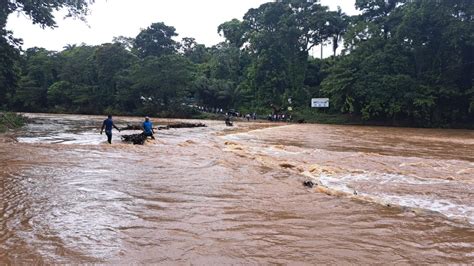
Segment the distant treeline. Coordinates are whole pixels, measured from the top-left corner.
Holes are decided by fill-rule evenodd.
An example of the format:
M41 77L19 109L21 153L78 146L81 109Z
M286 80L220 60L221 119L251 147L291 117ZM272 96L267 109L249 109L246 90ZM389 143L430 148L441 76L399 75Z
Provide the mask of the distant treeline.
M311 97L330 97L330 108L325 114L343 114L365 121L432 127L472 126L474 122L474 89L473 85L474 57L474 0L356 0L356 6L362 13L357 16L348 16L341 11L331 11L317 1L299 0L284 0L269 2L247 12L242 20L236 19L222 23L217 30L227 41L208 48L191 38L183 38L178 43L175 28L160 22L143 29L135 38L117 37L112 42L97 46L81 45L68 46L58 52L37 48L20 51L21 41L5 30L6 16L15 11L24 11L36 23L46 26L55 26L52 16L46 16L49 6L34 5L26 7L27 1L11 1L0 5L0 109L33 112L71 112L97 114L141 114L171 116L192 116L196 110L187 106L194 105L259 114L281 113L308 114ZM90 1L79 1L73 5L63 1L47 1L69 9L72 16L82 16ZM310 50L323 42L335 55L325 59L312 58Z

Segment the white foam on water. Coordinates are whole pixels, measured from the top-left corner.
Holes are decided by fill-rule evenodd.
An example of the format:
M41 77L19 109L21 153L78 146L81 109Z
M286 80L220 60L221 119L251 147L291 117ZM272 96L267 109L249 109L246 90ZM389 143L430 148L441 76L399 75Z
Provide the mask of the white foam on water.
M445 184L451 182L447 180L437 179L431 179L415 177L397 174L376 174L364 173L362 174L350 174L336 177L324 176L322 177L328 179L336 179L345 182L368 181L379 184L401 184L420 185L424 185Z
M348 185L346 181L347 181L347 177L351 175L344 176L346 177L342 179L323 174L319 176L319 183L322 185L334 190L347 193L349 194L353 194L355 190Z
M391 194L380 191L367 191L354 189L351 185L357 184L357 181L368 181L379 186L392 186L394 183L406 185L422 185L445 184L450 181L444 180L430 180L400 175L388 174L363 174L335 176L323 174L319 176L312 176L318 183L330 189L352 195L356 194L364 198L367 198L384 205L390 205L424 210L441 214L448 218L466 221L474 225L474 206L459 203L455 203L448 199L433 195L415 194ZM412 190L416 192L416 187Z
M222 136L223 139L231 141L237 141L241 140L242 141L252 139L252 136L247 133L237 133L235 134L231 134Z
M268 147L261 148L257 147L253 148L254 153L264 153L267 155L290 155L297 155L302 153L300 152L295 152L277 148L278 147L270 146Z
M385 200L394 204L405 207L422 209L436 212L440 213L449 218L463 219L467 219L469 223L474 224L474 207L462 204L457 204L445 199L438 199L426 196L418 195L391 195L383 194L379 196Z
M27 143L34 144L38 143L53 144L76 144L83 145L94 144L98 144L105 140L106 140L106 136L95 132L85 132L81 133L62 133L54 134L46 136L34 137L18 137L17 140L22 143ZM120 135L114 135L114 138L120 138Z

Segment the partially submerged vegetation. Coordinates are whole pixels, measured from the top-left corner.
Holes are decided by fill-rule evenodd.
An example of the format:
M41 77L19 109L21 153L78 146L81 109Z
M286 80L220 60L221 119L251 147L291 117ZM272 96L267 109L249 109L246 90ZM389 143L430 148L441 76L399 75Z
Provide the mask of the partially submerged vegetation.
M14 129L19 128L25 125L26 121L26 119L24 116L9 112L0 112L0 133L2 133L10 129Z

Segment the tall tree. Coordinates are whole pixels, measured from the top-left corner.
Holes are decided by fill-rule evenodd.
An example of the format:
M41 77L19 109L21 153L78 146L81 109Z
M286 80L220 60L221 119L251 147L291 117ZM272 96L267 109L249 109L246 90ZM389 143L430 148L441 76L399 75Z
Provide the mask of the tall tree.
M180 52L186 57L194 63L199 64L201 64L209 60L209 54L205 46L205 45L197 43L195 39L193 38L185 37L185 39L184 37L179 45L180 47Z
M73 86L63 86L72 90L67 93L72 106L67 106L72 112L99 113L101 112L108 106L104 105L103 90L99 85L98 81L97 66L94 57L97 47L84 45L79 46L75 46L61 52L59 55L62 66L59 75L61 81L65 81Z
M245 34L247 29L245 27L246 25L237 19L231 19L233 20L229 21L223 23L218 26L218 32L221 36L225 37L227 41L231 44L237 46L235 47L240 47L244 44L245 40Z
M392 120L407 120L414 124L424 126L445 126L472 121L474 116L472 110L473 101L472 78L474 73L473 62L474 41L472 35L465 32L473 32L472 13L474 1L434 1L428 0L406 1L393 1L361 0L356 3L365 10L360 19L351 30L352 39L349 39L352 49L351 53L338 61L330 71L330 75L323 83L323 91L333 99L334 106L342 111L362 115L363 119Z
M109 106L114 106L116 102L117 84L117 76L123 71L127 69L137 61L137 58L120 43L116 43L112 44L108 43L109 44L103 44L96 49L93 57L97 72L98 84L100 88L100 98L102 98L102 104Z
M284 0L265 4L256 9L251 9L245 14L243 22L247 31L244 35L249 45L247 49L253 54L255 59L252 66L248 72L248 78L253 81L246 83L256 91L255 96L257 105L278 106L286 104L289 97L301 104L305 101L301 90L304 82L309 50L316 45L328 39L332 34L330 21L332 13L328 12L327 8L320 5L317 1L297 0Z
M343 36L347 30L349 23L350 18L344 13L342 11L340 7L337 8L339 9L335 12L330 12L329 20L329 24L327 25L329 28L328 30L331 36L330 38L332 43L333 52L333 56L336 56L338 48Z
M43 48L30 48L25 53L23 57L24 62L21 72L21 77L18 88L15 94L15 100L17 107L21 107L22 110L31 111L46 111L48 106L47 97L48 88L59 79L58 72L59 65L56 53L48 51Z
M9 103L12 101L12 97L15 92L17 85L18 78L19 74L19 68L17 67L17 63L20 58L20 54L18 50L15 46L11 44L12 42L9 37L4 38L0 36L0 108L7 108Z
M128 94L136 97L136 101L142 100L142 103L136 107L151 114L180 105L183 98L189 95L189 85L192 80L192 65L187 59L180 55L175 54L159 57L161 58L151 56L146 58L139 64L134 65L130 72L131 90Z
M176 42L172 38L178 35L175 31L174 27L165 25L165 24L161 22L159 23L154 23L148 28L143 30L139 33L135 39L134 49L140 58L144 58L148 56L154 56L158 57L160 56L172 54L176 52L178 47Z
M18 51L22 41L14 38L12 32L6 30L7 19L10 14L14 12L19 12L24 14L31 19L34 24L38 24L42 27L56 27L56 22L52 11L64 8L68 11L67 16L83 19L88 10L88 6L94 2L94 0L37 0L33 1L29 0L2 0L0 3L0 88L0 107L4 107L8 99L14 92L18 73L15 65L18 58Z
M68 12L66 17L74 17L84 19L84 15L88 12L88 6L94 2L94 0L38 0L34 1L26 0L3 0L0 5L0 26L2 29L5 27L8 15L14 12L22 12L31 19L34 24L38 24L43 27L55 27L56 23L53 12L65 7Z

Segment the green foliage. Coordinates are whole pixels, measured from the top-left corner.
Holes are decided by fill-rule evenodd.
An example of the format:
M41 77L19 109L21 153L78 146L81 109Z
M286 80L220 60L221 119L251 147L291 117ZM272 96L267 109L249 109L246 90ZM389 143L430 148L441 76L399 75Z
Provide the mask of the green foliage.
M166 109L173 105L180 104L181 100L190 94L189 87L192 80L192 65L186 58L176 55L168 55L160 57L146 57L142 63L133 66L130 72L129 80L132 85L130 89L133 95L138 96L137 100L142 100L141 104L137 103L136 107L145 109L150 115Z
M343 124L362 123L350 115L346 115L337 113L336 114L328 113L323 110L316 109L307 107L296 108L292 113L292 121L295 122L302 121L310 123L334 124Z
M246 48L252 57L251 63L245 72L244 88L253 95L252 106L264 106L277 110L282 108L290 97L296 100L296 104L304 104L310 99L303 99L309 94L304 91L304 83L307 72L308 52L311 48L332 37L338 40L344 31L343 13L329 12L327 8L322 6L315 1L296 0L285 0L276 2L263 4L258 8L249 10L244 17L244 21L239 25L236 20L220 25L225 37L229 38L229 43L248 43ZM244 42L238 42L233 39L243 38ZM241 30L246 30L242 35Z
M97 75L100 83L104 86L113 89L115 86L115 76L121 71L128 68L132 65L137 61L135 57L121 45L117 43L112 44L104 44L98 47L95 51L94 57L97 68Z
M14 106L23 110L30 111L45 111L47 106L47 93L49 86L50 86L59 79L58 74L59 65L58 64L57 55L42 48L29 48L23 56L24 61L21 70L21 78L19 82L18 87L14 96Z
M2 0L0 3L0 107L11 107L17 99L14 98L15 90L18 85L19 70L17 66L19 58L19 47L23 41L14 38L12 32L5 29L7 23L7 19L10 14L16 12L21 12L30 18L34 24L38 24L42 27L55 27L56 24L53 12L65 7L68 12L66 17L73 17L83 19L89 5L95 1L91 0L77 0L73 1L67 0L38 0L34 1L28 0ZM25 108L31 110L37 110L43 103L36 103L31 99L38 95L41 101L45 101L45 89L47 76L42 82L36 77L34 73L28 73L21 83L23 88L31 88L32 93L31 96L25 95L29 93L19 92L25 97L31 97L27 99L20 104L25 104ZM41 70L30 70L37 73Z
M240 21L236 19L232 20L224 23L218 26L218 31L220 35L225 37L228 42L236 47L240 47L244 44L245 40L244 36L246 32L245 25Z
M330 11L318 1L296 0L273 1L249 10L241 20L234 19L223 23L216 29L227 40L210 48L196 42L194 38L183 38L179 44L173 39L178 35L173 27L160 23L153 23L134 38L118 37L111 43L94 46L68 46L58 53L39 48L30 49L23 53L18 52L21 42L4 29L7 15L14 11L24 11L35 22L47 27L55 25L50 11L62 7L68 8L72 15L81 16L86 13L89 1L41 1L31 3L27 1L9 1L0 3L1 36L0 41L0 107L26 111L41 111L160 115L174 117L197 117L196 111L189 108L190 104L262 114L286 112L287 107L292 107L294 117L316 122L333 123L351 122L444 127L474 124L474 89L473 85L474 57L474 2L469 0L434 1L430 0L356 0L356 6L363 14L349 18L340 10ZM334 56L323 60L308 57L311 48L322 43L331 43ZM331 109L323 111L308 108L310 98L329 96ZM337 57L340 41L344 40L344 51Z
M1 2L0 7L0 29L5 27L8 15L15 12L21 12L27 15L31 19L34 24L38 24L43 27L55 27L56 24L53 12L65 7L68 12L66 16L84 19L83 15L87 13L89 5L95 1L91 0L38 0L34 1L28 0L6 0Z
M210 57L210 55L205 46L196 42L194 38L183 38L181 43L180 45L180 49L183 55L191 61L196 64L202 64L208 61Z
M356 3L364 12L361 16L361 20L354 25L351 31L351 38L349 42L351 53L343 58L339 59L330 71L330 75L323 83L323 91L331 97L334 109L361 116L365 120L405 120L414 125L423 126L445 126L473 122L473 114L470 108L472 99L473 56L474 44L472 20L472 11L474 3L463 1L438 1L420 0L407 3L396 1L361 0Z
M200 100L203 105L213 107L228 109L235 108L240 95L239 91L235 84L231 81L227 80L211 79L204 77L199 77L194 83L193 89L195 93L196 98Z
M100 113L104 110L103 97L105 88L99 86L98 80L99 82L97 67L94 56L98 47L83 45L79 46L73 46L67 48L59 54L62 67L59 74L60 80L68 82L70 85L66 91L68 97L65 100L66 105L70 100L70 105L63 106L66 108L71 109L72 112L95 113Z
M144 58L148 56L154 56L159 57L161 56L175 53L177 49L177 44L172 38L178 35L175 31L175 27L168 26L161 22L162 23L154 23L149 27L139 33L135 39L134 45L134 49L139 57Z
M70 107L73 101L72 98L73 91L75 90L74 85L69 82L65 81L58 81L53 84L48 88L47 93L47 98L48 104L52 107L56 109L60 107L64 107L65 108Z
M12 102L12 98L16 88L19 77L18 61L20 57L19 53L11 43L7 39L0 37L0 108L7 108Z
M0 132L4 132L9 129L13 129L22 127L26 123L26 119L24 116L9 112L4 113L0 112Z

